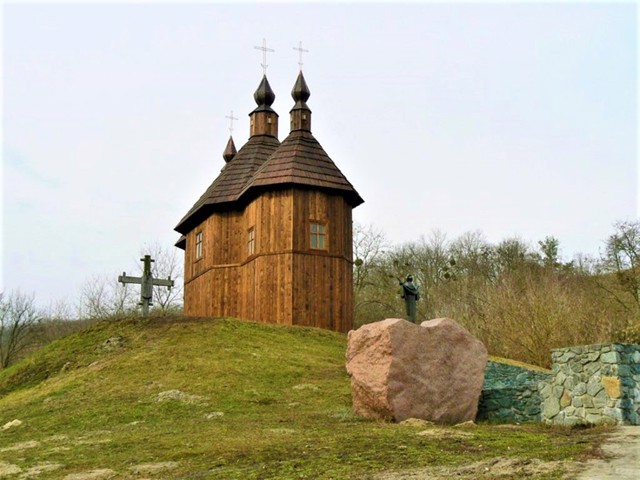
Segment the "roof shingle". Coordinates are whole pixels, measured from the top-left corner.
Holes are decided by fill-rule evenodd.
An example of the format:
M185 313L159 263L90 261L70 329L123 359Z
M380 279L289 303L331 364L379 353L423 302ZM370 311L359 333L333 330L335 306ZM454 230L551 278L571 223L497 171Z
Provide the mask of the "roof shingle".
M354 208L364 202L361 197L309 131L305 130L294 130L280 145L266 161L260 166L241 192L240 196L244 195L254 188L289 184L333 190L344 195Z
M212 183L184 217L180 221L174 229L180 233L185 234L205 217L215 206L237 201L246 184L256 171L277 148L280 144L277 138L266 135L251 136L248 141L225 166L218 177Z

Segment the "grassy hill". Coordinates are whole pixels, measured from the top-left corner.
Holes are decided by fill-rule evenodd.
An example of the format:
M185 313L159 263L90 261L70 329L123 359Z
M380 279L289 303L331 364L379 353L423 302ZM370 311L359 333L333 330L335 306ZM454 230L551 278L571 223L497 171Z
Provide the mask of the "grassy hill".
M148 320L123 319L102 322L83 332L52 343L11 368L0 371L0 478L81 479L115 478L248 479L328 479L405 478L389 472L424 469L447 476L456 469L461 478L481 478L498 465L512 465L501 476L496 473L493 478L559 478L566 465L557 461L583 458L591 453L598 430L572 431L535 425L516 427L485 425L474 428L449 428L401 425L362 420L351 413L349 380L344 367L346 335L321 330L268 325L224 319L188 319L179 317ZM2 426L17 418L23 424L2 430ZM548 467L526 472L527 464ZM469 477L462 475L469 467Z

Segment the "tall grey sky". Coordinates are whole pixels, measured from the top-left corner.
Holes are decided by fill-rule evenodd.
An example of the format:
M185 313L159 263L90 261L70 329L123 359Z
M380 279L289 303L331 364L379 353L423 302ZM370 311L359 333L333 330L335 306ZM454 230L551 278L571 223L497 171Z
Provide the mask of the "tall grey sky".
M638 218L637 117L637 8L635 4L556 3L268 4L5 4L3 8L3 288L35 292L39 304L62 298L74 301L84 280L94 274L132 271L141 246L158 242L170 247L180 236L172 229L222 169L230 110L238 117L233 134L238 149L248 138L248 114L255 106L252 96L262 76L260 45L264 37L275 52L268 56L268 78L277 96L273 106L280 116L280 140L288 134L288 113L294 103L289 95L298 71L298 41L307 49L303 69L310 88L314 135L366 201L354 211L354 220L382 228L392 242L411 241L438 229L452 238L468 230L481 230L492 243L514 235L534 243L550 234L559 238L565 259L578 252L596 255L616 220Z

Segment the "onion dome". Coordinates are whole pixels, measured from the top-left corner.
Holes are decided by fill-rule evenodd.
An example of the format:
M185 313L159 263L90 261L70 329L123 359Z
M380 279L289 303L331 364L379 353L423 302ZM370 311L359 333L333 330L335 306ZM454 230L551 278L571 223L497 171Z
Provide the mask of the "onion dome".
M313 136L310 130L311 112L305 101L310 97L310 91L301 72L300 72L291 93L296 103L291 112L291 131L287 137L255 172L239 196L250 199L266 190L290 188L312 189L340 195L353 207L363 204L363 200L355 189ZM235 160L230 166L235 164Z
M226 163L230 162L233 159L237 152L232 136L230 136L229 140L223 153L223 157Z
M275 99L275 95L267 79L266 75L264 75L257 89L254 94L254 98L258 106L250 114L250 136L261 135L268 135L277 138L278 132L278 115L271 107Z
M302 108L308 109L306 102L310 96L310 91L307 85L302 72L300 71L291 93L292 97L296 102L293 109L297 109Z
M254 94L254 99L258 106L253 112L262 111L272 111L271 106L275 99L275 95L267 79L266 75L264 75L257 89Z
M303 130L310 131L311 115L311 111L305 101L310 97L310 92L303 75L302 71L300 71L291 93L292 97L296 103L290 112L290 129L292 132L296 130Z

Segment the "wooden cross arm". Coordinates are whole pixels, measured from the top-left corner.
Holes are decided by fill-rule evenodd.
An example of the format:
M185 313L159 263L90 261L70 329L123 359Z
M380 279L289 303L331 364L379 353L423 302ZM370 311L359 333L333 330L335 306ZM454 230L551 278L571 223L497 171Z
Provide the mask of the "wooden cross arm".
M126 276L126 273L122 272L124 273L118 277L118 281L122 283L126 283L141 284L142 282L142 278L140 277L136 277Z
M152 279L152 284L154 285L161 286L165 286L170 288L174 286L174 280L168 279Z

